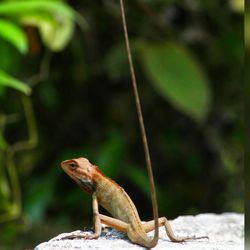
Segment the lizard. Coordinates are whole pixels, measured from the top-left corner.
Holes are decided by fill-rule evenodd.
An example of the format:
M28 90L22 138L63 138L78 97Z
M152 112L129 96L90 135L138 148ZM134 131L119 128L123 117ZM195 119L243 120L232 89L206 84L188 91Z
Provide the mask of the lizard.
M120 4L124 35L128 59L132 82L133 91L142 139L146 163L150 186L152 202L153 214L154 220L142 223L135 205L129 196L122 187L121 187L113 180L108 177L95 165L90 163L88 159L82 158L67 160L62 162L61 166L63 169L81 188L92 196L93 219L95 232L93 234L81 236L75 235L67 236L62 239L84 238L87 239L97 239L101 233L101 223L105 224L122 232L125 232L130 240L134 243L151 249L157 245L159 236L159 226L165 226L166 233L172 242L183 242L192 239L199 239L208 238L207 236L195 237L196 236L179 237L175 236L168 220L164 217L159 218L158 213L158 208L155 188L151 161L142 112L136 80L132 58L128 34L123 0L120 0ZM110 217L99 213L98 205L100 205L105 208L113 217ZM146 234L155 229L153 239L149 238Z
M183 242L192 239L199 239L208 238L207 236L195 237L196 236L176 237L169 222L165 217L157 218L157 229L155 226L154 220L142 223L135 205L129 196L122 187L118 185L115 181L106 176L97 166L89 162L89 160L85 158L78 158L62 161L61 166L63 169L80 187L83 190L92 196L93 219L94 229L94 233L87 235L72 235L64 237L63 239L83 238L88 239L97 239L101 233L101 223L116 229L127 234L128 238L134 243L148 248L152 248L156 246L159 236L159 232L158 227L163 226L165 227L166 233L171 241L176 242ZM98 205L100 205L110 213L114 217L110 217L99 213ZM147 233L155 229L154 239L148 238Z

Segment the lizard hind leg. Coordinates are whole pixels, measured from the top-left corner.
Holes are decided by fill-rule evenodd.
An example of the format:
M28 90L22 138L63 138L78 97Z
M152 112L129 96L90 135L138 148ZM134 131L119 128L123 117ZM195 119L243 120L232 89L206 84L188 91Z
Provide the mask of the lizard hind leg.
M166 231L166 233L171 241L174 242L184 242L188 240L205 239L205 238L208 239L208 236L203 236L199 237L193 236L180 237L176 236L175 235L169 222L165 217L161 217L160 219L159 217L159 227L164 226ZM145 232L149 232L153 230L154 230L154 220L150 221L149 221L143 224L143 229L144 227Z
M107 216L102 214L99 214L99 215L101 222L102 223L121 232L125 232L125 233L127 232L128 224L120 220L116 219L112 217Z

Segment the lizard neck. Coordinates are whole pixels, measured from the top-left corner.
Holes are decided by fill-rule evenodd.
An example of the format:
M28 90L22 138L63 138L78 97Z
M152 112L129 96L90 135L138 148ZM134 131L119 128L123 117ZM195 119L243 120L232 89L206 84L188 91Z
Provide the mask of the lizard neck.
M99 183L103 178L107 178L103 173L97 166L93 165L92 164L93 169L91 175L86 178L85 176L80 176L77 180L78 185L79 183L80 188L86 192L91 195L95 192L97 187L97 183Z

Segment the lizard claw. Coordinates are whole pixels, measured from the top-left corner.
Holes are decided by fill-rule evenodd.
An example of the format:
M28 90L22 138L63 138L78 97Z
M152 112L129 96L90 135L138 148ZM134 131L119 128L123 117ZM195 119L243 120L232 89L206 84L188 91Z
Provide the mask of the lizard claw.
M195 235L188 237L187 236L186 240L192 239L190 240L194 239L192 240L203 239L208 239L209 241L209 237L207 236L202 236L196 237Z
M69 236L65 236L60 239L61 240L62 240L71 239L69 240L76 239L85 238L86 235L67 235Z
M99 238L100 234L93 233L93 234L84 235L84 239L88 240L95 239Z

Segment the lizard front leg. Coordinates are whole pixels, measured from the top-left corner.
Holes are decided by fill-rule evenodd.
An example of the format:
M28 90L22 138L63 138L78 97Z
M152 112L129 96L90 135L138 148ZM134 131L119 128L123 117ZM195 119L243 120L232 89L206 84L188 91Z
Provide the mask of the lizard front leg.
M161 226L165 226L165 229L167 234L169 238L172 242L183 242L188 240L197 239L204 239L204 238L208 239L208 236L204 236L198 237L194 236L180 237L174 235L172 228L169 222L165 217L162 217L158 219L159 223L159 227ZM146 233L151 231L155 229L155 225L154 220L150 221L149 221L143 224L143 229L144 229Z
M62 239L73 239L77 238L92 239L98 239L101 234L101 221L98 207L98 203L96 195L96 193L93 193L92 198L93 217L94 228L95 232L93 234L87 235L71 235L63 237Z
M93 193L92 198L93 217L93 221L94 227L95 232L92 234L84 236L85 239L98 239L101 234L101 221L98 207L98 203L96 193Z

